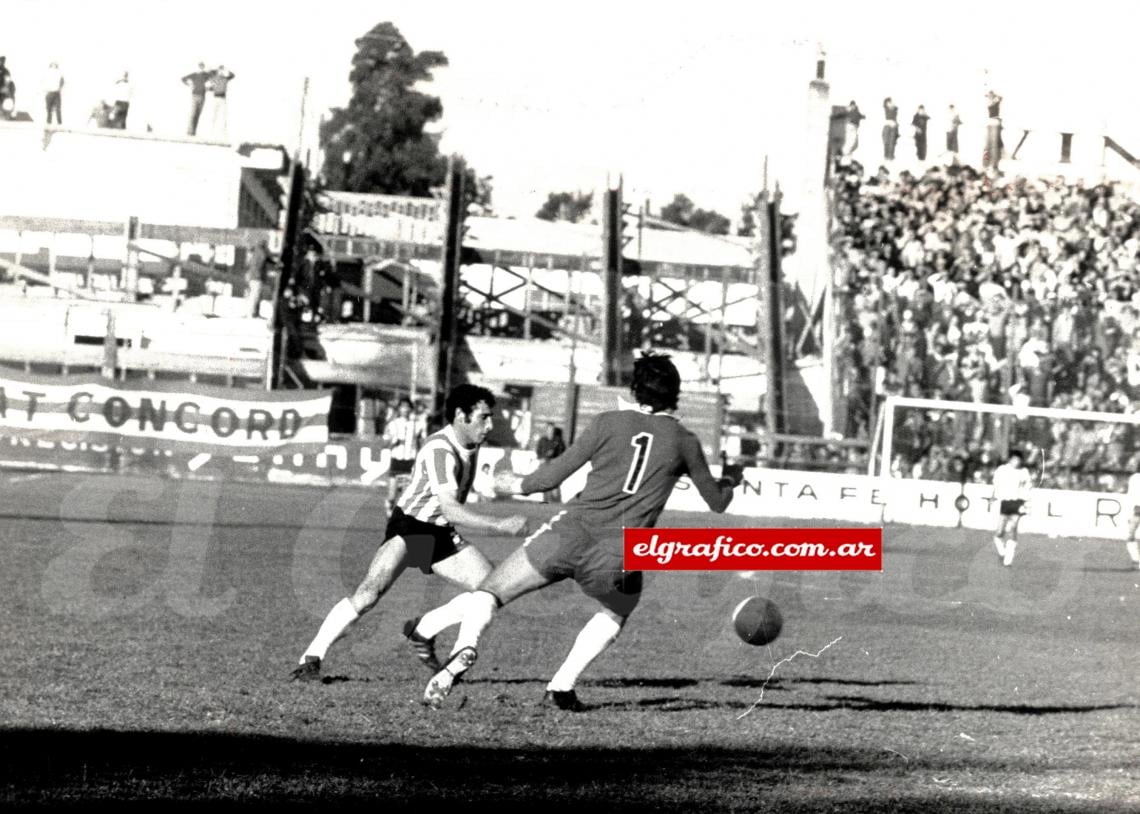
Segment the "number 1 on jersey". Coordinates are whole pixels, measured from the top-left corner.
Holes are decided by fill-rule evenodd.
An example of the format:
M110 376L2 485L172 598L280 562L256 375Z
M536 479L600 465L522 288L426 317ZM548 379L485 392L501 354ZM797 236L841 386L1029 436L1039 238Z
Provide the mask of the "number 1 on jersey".
M636 493L640 486L643 478L653 440L653 434L646 432L642 432L633 437L629 444L635 448L635 453L624 485L622 489L624 493L632 494Z

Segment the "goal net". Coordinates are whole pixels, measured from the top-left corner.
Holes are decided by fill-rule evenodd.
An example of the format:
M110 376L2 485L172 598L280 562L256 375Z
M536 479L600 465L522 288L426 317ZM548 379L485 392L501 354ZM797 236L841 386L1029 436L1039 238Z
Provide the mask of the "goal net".
M1124 499L1128 476L1140 470L1140 413L1117 413L925 399L894 396L886 398L877 422L867 474L878 475L885 502L896 506L886 512L887 519L928 521L933 524L988 528L998 517L991 484L993 471L1014 450L1021 452L1035 486L1022 529L1061 533L1094 528L1113 538L1124 528L1131 507Z

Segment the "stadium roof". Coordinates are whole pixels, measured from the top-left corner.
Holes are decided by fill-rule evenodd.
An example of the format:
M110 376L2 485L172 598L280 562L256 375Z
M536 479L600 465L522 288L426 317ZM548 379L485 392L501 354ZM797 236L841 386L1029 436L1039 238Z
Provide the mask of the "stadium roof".
M484 217L469 217L465 247L481 251L500 251L581 258L600 256L602 243L601 227L595 224L572 223L534 219L508 219ZM710 235L693 231L678 231L648 228L639 230L635 228L626 231L628 241L624 252L626 259L639 261L644 266L678 266L720 268L724 267L751 268L750 239Z
M464 262L519 267L531 266L581 270L584 257L587 267L596 270L602 247L601 227L595 224L472 216L465 219ZM726 275L738 282L748 280L753 264L749 238L710 235L687 230L679 231L648 228L627 233L628 242L625 248L626 273L649 273L697 279L707 274L713 280ZM437 259L444 226L440 221L411 220L397 216L347 216L339 214L322 220L322 241L336 259L395 256L410 259Z

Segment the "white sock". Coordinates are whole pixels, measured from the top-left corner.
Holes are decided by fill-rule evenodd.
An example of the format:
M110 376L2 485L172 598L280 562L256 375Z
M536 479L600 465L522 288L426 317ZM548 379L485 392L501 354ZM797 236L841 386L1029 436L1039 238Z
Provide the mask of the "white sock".
M992 539L999 555L999 556L1005 557L1005 545L1004 540L1000 537L996 536Z
M314 656L323 660L328 650L335 641L339 639L352 624L360 617L348 598L344 598L331 609L321 626L316 636L301 658L300 663L304 662L306 656Z
M448 627L461 623L465 612L470 602L470 593L464 593L458 595L447 603L424 614L415 629L415 633L429 639L433 638Z
M621 624L605 613L599 612L592 617L581 630L569 654L547 686L548 691L568 691L574 689L577 680L589 665L615 641L622 628Z
M1007 566L1012 564L1017 545L1017 541L1011 539L1006 542L1003 564Z
M1140 564L1140 542L1134 540L1126 543L1126 548L1131 559L1135 563Z
M458 635L452 650L452 655L467 647L477 649L480 637L491 622L498 603L493 595L485 591L476 591L464 595L465 599L462 618Z

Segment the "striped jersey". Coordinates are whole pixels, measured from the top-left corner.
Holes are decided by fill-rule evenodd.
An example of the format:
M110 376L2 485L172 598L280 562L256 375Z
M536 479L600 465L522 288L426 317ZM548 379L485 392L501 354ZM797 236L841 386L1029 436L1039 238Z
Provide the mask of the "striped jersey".
M471 489L477 465L478 447L466 448L459 442L452 427L449 426L429 436L415 457L410 484L397 501L397 506L407 515L423 522L446 526L449 522L441 515L439 495L444 490L454 492L459 502L464 504Z
M417 438L419 434L418 422L413 415L406 418L396 416L391 419L384 428L384 437L392 445L391 454L393 458L401 460L411 460L415 458L417 453Z

